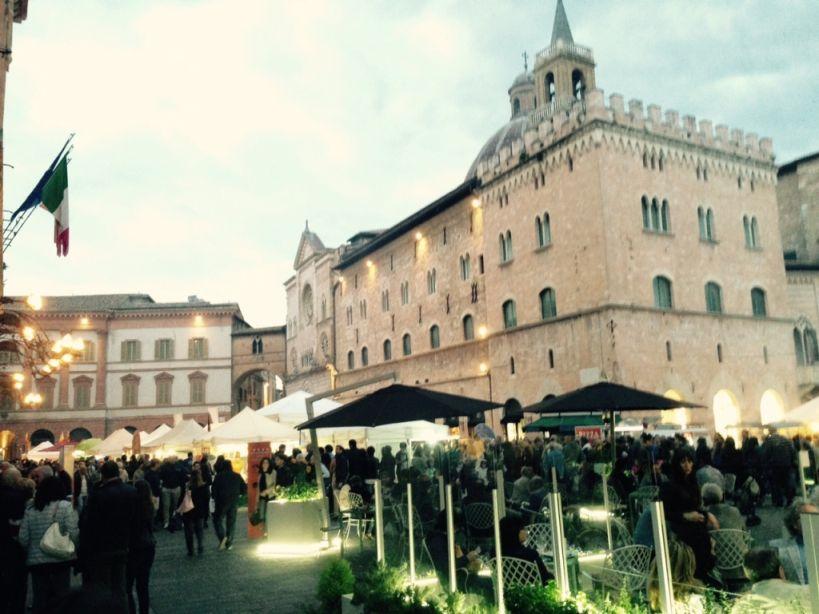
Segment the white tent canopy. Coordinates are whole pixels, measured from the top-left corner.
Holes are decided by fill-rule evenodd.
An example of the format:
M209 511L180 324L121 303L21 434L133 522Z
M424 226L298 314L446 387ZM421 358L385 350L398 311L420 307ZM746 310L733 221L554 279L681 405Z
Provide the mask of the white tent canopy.
M51 452L42 452L47 448L51 447L55 444L49 441L44 441L30 449L26 455L27 458L31 460L42 460L46 459L53 460L59 458L59 451Z
M271 418L283 424L296 425L307 421L306 399L314 395L305 391L299 390L287 395L283 398L258 410L257 414ZM318 416L341 406L341 404L328 398L317 400L313 405L314 417Z
M819 397L815 397L809 401L791 410L784 415L782 420L786 422L800 422L808 424L819 423Z
M282 443L299 441L299 432L292 427L263 416L247 406L227 422L223 424L216 430L212 432L203 432L196 441L211 441L215 444L226 443L267 442Z
M163 423L150 433L144 436L144 438L141 434L140 446L144 447L159 437L171 431L171 427L168 425Z
M122 454L125 449L131 447L133 440L133 435L127 430L122 428L113 432L96 447L93 451L95 456L118 456Z
M370 428L358 427L345 427L316 429L319 444L338 443L346 447L350 438L363 442L376 448L376 454L380 456L380 449L385 445L392 445L395 449L400 442L413 441L419 441L432 442L445 440L450 438L450 429L445 425L436 424L428 421L419 420L399 423L388 424ZM306 435L309 431L301 431Z
M181 421L169 431L162 435L151 441L146 447L153 448L164 447L175 448L173 447L188 448L192 448L195 441L200 440L207 431L192 419Z

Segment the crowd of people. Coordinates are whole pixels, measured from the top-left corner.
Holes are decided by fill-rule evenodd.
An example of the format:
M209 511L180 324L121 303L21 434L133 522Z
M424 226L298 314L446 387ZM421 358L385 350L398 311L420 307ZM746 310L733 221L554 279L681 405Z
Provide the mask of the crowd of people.
M368 514L373 492L368 480L381 478L388 503L401 501L407 481L413 484L413 501L437 569L444 570L447 553L445 519L438 501L437 475L456 485L462 511L468 503L489 502L498 471L502 472L509 510L501 526L502 552L535 563L544 583L552 577L526 533L526 525L537 518L552 487L559 489L566 505L593 500L601 485L599 465L615 459L607 481L617 499L625 503L638 487L653 486L665 507L671 543L672 571L678 598L697 604L703 586L744 592L742 604L785 595L797 600L806 600L807 564L799 514L819 511L814 502L798 497L798 451L808 451L808 478L816 479L818 439L786 438L772 430L762 441L744 431L738 444L730 437L701 438L693 445L682 436L660 437L649 434L618 438L614 455L609 441L560 436L524 438L516 442L462 440L460 444L393 446L360 448L353 439L347 446L321 446L317 460L311 447L287 451L284 444L259 463L256 507L263 522L267 503L293 484L314 482L318 466L333 513L349 511L353 492L363 501L362 514ZM24 612L29 578L34 612L71 611L66 604L91 600L114 611L149 612L149 576L155 555L155 531L183 531L187 556L204 556L205 529L212 523L218 550L230 550L234 542L238 502L247 485L228 459L188 454L186 458L137 456L78 461L72 477L56 462L0 462L0 611ZM746 529L761 522L755 511L770 496L770 505L783 507L784 535L749 550L745 566L732 573L717 573L711 531L721 528ZM480 548L460 542L455 546L459 566L474 573L480 565ZM632 542L653 547L650 515L644 510L633 525ZM72 572L82 575L82 590L70 591ZM61 550L52 546L55 524L63 541ZM455 523L464 528L462 515Z
M243 477L234 471L230 460L219 456L213 463L206 453L196 461L191 453L185 458L152 459L147 455L98 460L93 458L77 461L73 477L55 461L0 463L0 612L25 613L30 576L33 613L78 611L90 605L105 607L105 611L148 614L150 606L149 580L156 550L155 530L184 531L187 556L204 555L204 528L211 519L220 550L232 549L239 498L247 490ZM82 575L82 589L71 591L71 573Z

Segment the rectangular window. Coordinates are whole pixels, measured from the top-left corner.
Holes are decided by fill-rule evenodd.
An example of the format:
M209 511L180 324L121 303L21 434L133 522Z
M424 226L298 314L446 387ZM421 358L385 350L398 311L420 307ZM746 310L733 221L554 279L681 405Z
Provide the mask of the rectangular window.
M90 341L84 340L84 344L82 353L79 361L86 362L95 362L95 348L94 343Z
M447 230L446 226L443 227L442 240L442 244L445 245L447 244Z
M158 379L156 382L156 405L172 405L172 379Z
M206 359L208 356L208 348L207 339L203 338L193 338L189 340L189 359L196 360Z
M90 406L90 399L91 385L88 383L84 383L80 384L75 384L74 389L74 409L88 409Z
M141 360L141 348L139 340L127 340L122 342L121 347L121 362L135 362Z
M138 381L123 381L122 407L136 407L138 404Z
M172 339L158 339L155 343L155 360L172 360L174 357L174 347Z
M201 404L205 403L206 395L206 379L199 377L190 379L190 398L191 404Z

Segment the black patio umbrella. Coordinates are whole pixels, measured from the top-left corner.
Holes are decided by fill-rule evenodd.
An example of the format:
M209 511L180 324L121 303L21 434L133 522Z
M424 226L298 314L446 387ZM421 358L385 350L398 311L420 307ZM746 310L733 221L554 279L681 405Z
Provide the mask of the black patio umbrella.
M425 389L420 387L393 384L350 402L343 406L300 424L296 428L300 430L334 427L373 427L407 421L444 419L471 416L477 413L500 407L501 403L487 401Z
M631 411L662 410L681 408L698 408L704 406L694 403L670 398L623 385L607 382L601 382L555 397L524 407L525 412L548 414L552 415L571 412L598 412L610 414L611 424L612 455L616 458L616 449L613 424L615 412Z

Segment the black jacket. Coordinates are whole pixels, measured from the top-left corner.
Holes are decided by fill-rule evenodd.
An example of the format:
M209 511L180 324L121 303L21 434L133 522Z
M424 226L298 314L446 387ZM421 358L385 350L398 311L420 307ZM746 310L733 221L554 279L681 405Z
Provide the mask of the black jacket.
M162 487L168 489L172 489L183 486L185 482L185 476L184 474L177 464L164 463L160 468L159 473Z
M149 484L153 497L161 497L161 480L159 472L153 469L146 469L144 473L144 480Z
M366 479L368 461L366 451L359 449L351 449L347 451L349 466L349 476L358 476L363 479Z
M212 496L217 507L223 508L237 504L239 496L246 488L246 484L240 475L231 470L217 473L212 486Z
M191 496L194 508L185 514L184 517L186 520L207 519L209 512L210 489L205 483L201 486L191 489Z
M135 489L118 478L100 484L90 493L80 524L80 558L92 558L127 554L130 544L135 538L134 534L138 531L137 522L137 494Z

